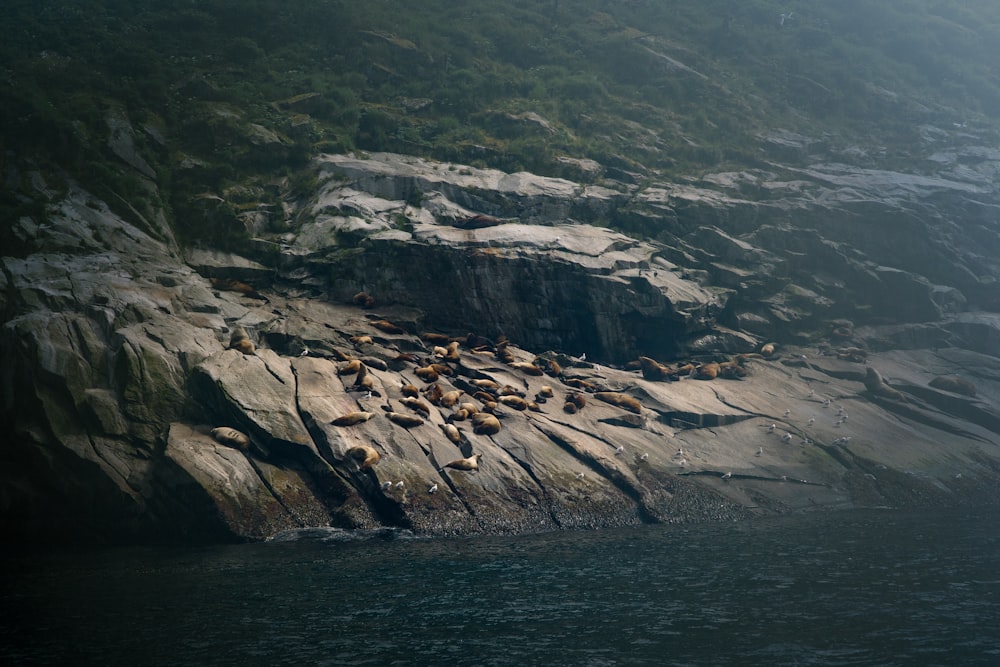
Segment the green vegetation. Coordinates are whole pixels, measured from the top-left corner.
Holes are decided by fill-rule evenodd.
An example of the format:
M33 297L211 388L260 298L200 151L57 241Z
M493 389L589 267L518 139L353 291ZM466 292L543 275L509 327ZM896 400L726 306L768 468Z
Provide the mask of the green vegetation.
M64 170L115 205L116 195L139 210L166 205L183 239L237 248L247 238L237 201L211 207L205 203L235 184L253 188L260 206L275 207L282 195L276 179L298 184L309 157L320 151L396 151L481 166L570 176L562 156L597 160L610 176L626 173L678 177L760 164L760 134L780 129L809 135L830 145L874 147L888 164L913 166L920 157L916 132L920 125L996 124L1000 111L1000 4L983 0L856 0L783 2L776 0L527 0L450 2L221 0L144 2L136 0L8 0L0 20L0 146L4 159L27 160L47 171ZM115 109L124 112L135 131L133 151L156 171L160 194L141 187L109 145L108 116ZM25 205L7 186L0 197L0 214L7 216Z

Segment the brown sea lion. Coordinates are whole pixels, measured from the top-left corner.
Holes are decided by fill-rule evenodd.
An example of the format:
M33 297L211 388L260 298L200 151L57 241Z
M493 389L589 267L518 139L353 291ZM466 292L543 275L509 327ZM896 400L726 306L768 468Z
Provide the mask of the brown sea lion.
M246 355L255 354L255 345L245 330L242 326L237 325L233 328L230 339L229 346L230 349L235 349Z
M214 289L236 292L248 297L264 301L268 301L268 299L255 290L253 287L246 283L234 279L226 278L211 278L210 281Z
M374 357L365 357L360 360L367 366L382 371L388 370L388 366L386 362L380 358Z
M867 390L876 395L895 400L904 401L905 397L901 392L889 386L875 369L870 366L866 368L866 375L863 381Z
M410 397L419 397L419 389L414 385L407 383L402 385L401 389L401 393L405 396Z
M421 335L421 339L428 343L440 345L447 345L452 342L450 337L439 333L428 332Z
M640 356L638 360L643 378L650 381L660 381L670 379L671 374L671 370L666 366L649 357L644 356Z
M774 355L776 348L775 344L770 342L763 345L760 349L760 354L764 356L765 358Z
M563 406L563 411L569 414L576 414L579 410L578 406L574 402L567 400Z
M461 431L451 423L447 423L439 425L448 440L455 444L460 444L462 440Z
M458 459L451 461L443 466L438 472L443 472L445 468L449 468L464 471L477 471L479 467L478 460L482 455L477 452L466 458Z
M375 416L375 413L363 411L357 411L348 413L337 418L330 423L335 426L350 426L365 422Z
M543 385L538 393L541 397L550 398L554 396L554 392L551 386L547 385Z
M584 394L576 392L572 392L567 394L566 400L574 405L579 409L583 409L586 404L586 397Z
M496 416L484 412L480 412L472 417L473 431L475 434L486 435L493 435L497 433L501 430L501 424Z
M539 376L543 375L543 371L537 366L529 362L520 362L515 361L506 363L513 368L519 370L531 376Z
M376 302L373 297L364 291L360 291L354 295L352 300L354 304L366 309L374 308Z
M635 397L625 394L617 392L595 392L594 397L606 403L620 407L636 414L641 414L642 408L641 403Z
M394 423L405 428L412 428L423 424L424 420L418 417L391 411L387 411L386 416Z
M244 451L248 449L250 444L248 436L241 432L231 427L216 427L211 430L212 437L219 443Z
M453 390L442 393L441 398L440 396L439 404L444 407L452 407L459 403L462 393L460 390Z
M424 418L428 418L430 414L430 407L422 401L417 398L409 397L403 397L399 401L403 406L422 414Z
M563 382L568 386L590 392L596 391L597 387L593 383L577 378L567 378Z
M433 382L439 379L440 374L430 366L417 367L414 372L418 377L428 383Z
M366 470L377 464L381 458L379 453L373 447L366 445L357 445L346 450L346 455L358 462L361 469Z
M439 405L440 402L443 395L443 391L440 386L436 382L422 389L422 392L427 400L434 405Z
M493 394L483 391L478 391L473 394L473 398L483 403L495 401L495 397Z
M337 375L349 375L358 373L363 366L361 361L357 359L353 359L343 364L337 368Z
M966 379L955 376L937 376L929 382L929 386L939 389L972 397L976 396L977 392L975 384Z
M696 368L693 374L693 378L701 380L711 380L717 378L721 369L719 363L715 362L709 362L711 363L704 364Z
M403 328L385 319L375 320L370 322L370 325L384 332L392 334L404 334L407 332Z
M372 337L368 335L357 335L350 338L351 342L357 347L364 345L372 345L373 341Z
M487 379L472 379L468 382L478 388L490 391L494 391L499 390L500 386L497 382Z
M527 401L522 397L515 395L507 395L499 397L498 401L508 406L520 411L523 411L527 409L528 405Z

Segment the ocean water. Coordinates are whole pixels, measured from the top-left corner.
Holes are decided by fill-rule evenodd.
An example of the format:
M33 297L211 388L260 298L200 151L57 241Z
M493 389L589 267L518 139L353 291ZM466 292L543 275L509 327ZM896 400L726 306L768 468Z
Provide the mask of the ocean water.
M198 548L118 548L25 553L7 550L2 559L0 662L11 665L782 665L1000 665L1000 513L996 510L916 512L872 510L790 516L735 523L659 526L591 532L562 532L516 537L421 538L394 531L355 534L332 530L302 530L266 543Z

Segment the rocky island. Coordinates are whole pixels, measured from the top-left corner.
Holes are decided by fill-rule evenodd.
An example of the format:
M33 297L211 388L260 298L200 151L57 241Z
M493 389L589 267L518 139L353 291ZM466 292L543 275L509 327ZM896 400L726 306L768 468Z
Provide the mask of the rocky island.
M279 211L249 207L241 219L255 241L243 254L179 245L165 216L122 216L78 184L56 191L39 172L8 162L6 178L46 197L48 214L10 222L17 244L1 260L3 429L0 513L5 534L26 540L169 541L259 540L307 527L402 528L425 534L507 533L745 517L761 514L833 508L993 502L1000 477L1000 331L995 174L1000 154L941 155L936 176L852 168L830 156L805 168L716 173L688 182L573 181L386 153L317 154L314 191ZM111 123L114 137L131 133Z

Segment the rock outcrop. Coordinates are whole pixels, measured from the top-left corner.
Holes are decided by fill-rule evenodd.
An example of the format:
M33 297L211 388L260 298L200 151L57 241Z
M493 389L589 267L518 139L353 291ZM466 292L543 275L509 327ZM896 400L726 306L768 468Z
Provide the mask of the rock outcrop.
M942 503L991 498L1000 473L1000 363L996 355L1000 317L990 311L998 260L976 238L994 233L988 184L817 166L786 182L766 174L720 175L701 184L602 187L387 155L319 157L320 190L286 232L262 240L256 258L175 247L166 228L153 237L77 187L53 197L46 220L25 217L12 224L24 251L2 259L2 423L0 513L7 534L30 540L261 540L284 530L325 525L347 528L401 527L425 533L502 533L738 517L803 508ZM473 427L474 412L493 414L500 429ZM964 225L950 222L943 210L964 201ZM232 350L229 338L238 327L254 345ZM212 437L218 427L234 429L247 439ZM476 455L475 470L445 464ZM752 182L760 197L736 196Z

